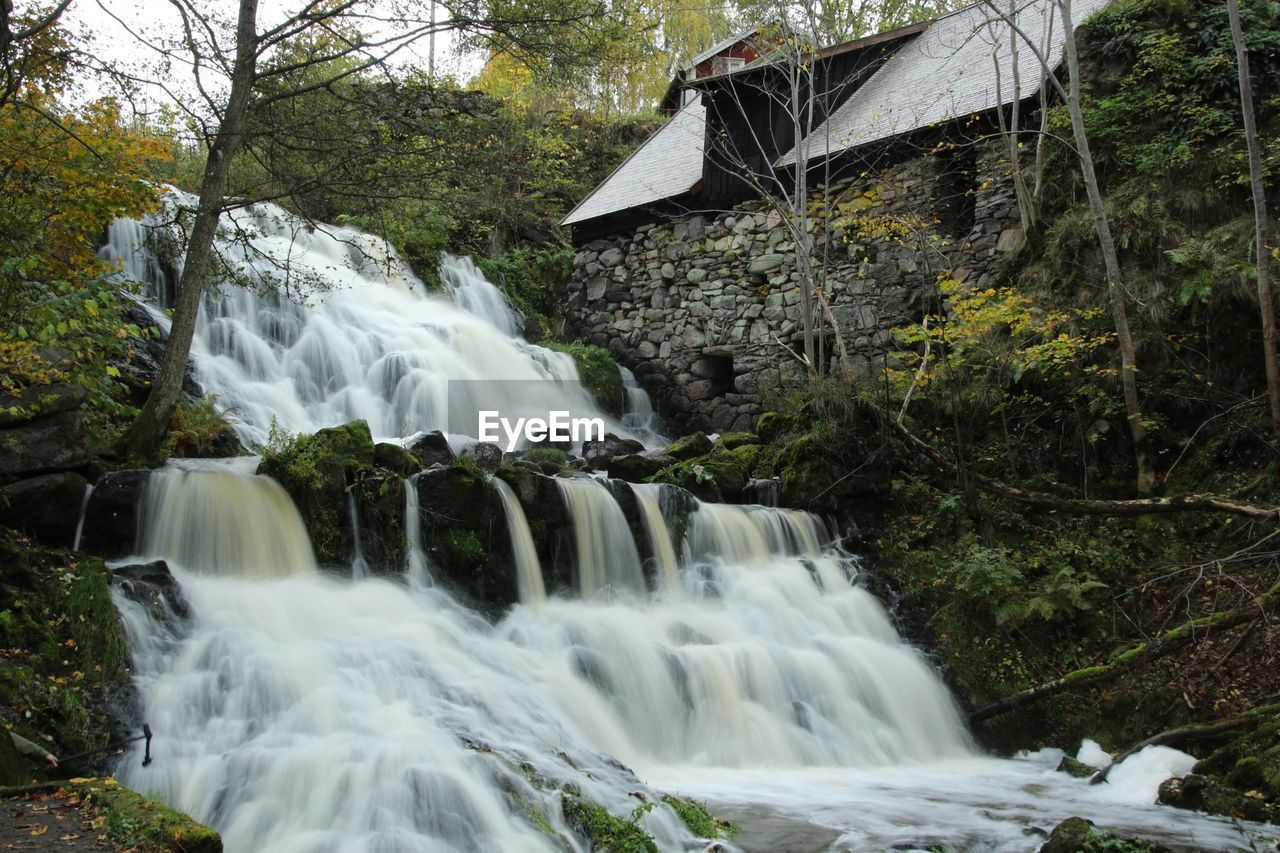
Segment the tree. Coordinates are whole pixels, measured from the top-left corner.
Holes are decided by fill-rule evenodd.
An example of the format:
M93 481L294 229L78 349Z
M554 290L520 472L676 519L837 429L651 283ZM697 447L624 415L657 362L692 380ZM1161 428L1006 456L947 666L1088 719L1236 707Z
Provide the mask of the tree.
M1076 154L1104 264L1108 305L1111 313L1121 362L1120 379L1128 426L1134 447L1137 475L1136 487L1139 494L1148 496L1155 489L1156 473L1137 383L1138 370L1135 345L1128 317L1128 302L1117 250L1104 203L1083 118L1079 61L1070 0L1053 0L1062 22L1064 58L1067 72L1067 84L1063 84L1054 73L1055 69L1040 46L1035 43L1018 24L1016 10L1012 14L997 7L994 0L982 0L996 17L1005 22L1033 54L1062 99L1069 115Z
M1255 117L1248 51L1245 39L1238 0L1227 0L1228 13L1237 62L1241 109L1249 162L1250 186L1254 212L1257 290L1263 337L1263 355L1273 431L1280 439L1280 362L1277 357L1276 306L1270 278L1267 238L1268 223L1262 161L1262 148Z
M386 68L389 59L419 37L441 30L456 30L472 40L523 52L576 56L594 46L592 22L605 11L597 0L570 0L542 6L523 0L457 0L445 5L450 15L438 23L427 2L402 3L396 18L389 21L372 0L308 0L270 25L259 22L257 0L240 0L234 25L221 23L212 8L193 0L170 0L179 17L180 43L172 48L157 47L164 58L189 66L200 107L188 110L191 118L205 127L207 151L164 359L143 409L121 443L122 452L145 457L159 447L179 398L202 295L214 279L214 237L223 210L253 202L252 198L225 199L231 165L249 137L288 131L256 122L272 108L373 68ZM360 25L377 26L383 35L365 36ZM140 44L155 44L139 37Z
M50 9L30 9L18 10L12 0L0 0L0 106L9 103L31 79L40 79L47 85L54 83L49 71L64 68L70 50L57 25L72 0L62 0Z

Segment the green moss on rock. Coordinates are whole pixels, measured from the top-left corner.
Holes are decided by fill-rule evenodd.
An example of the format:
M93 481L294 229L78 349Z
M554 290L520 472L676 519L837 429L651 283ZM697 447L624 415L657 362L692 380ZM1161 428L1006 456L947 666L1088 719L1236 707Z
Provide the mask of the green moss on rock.
M677 796L670 794L664 794L661 799L675 811L691 832L697 836L706 839L731 837L738 831L738 827L732 823L713 817L707 808L706 804L691 798Z
M609 351L599 346L577 342L563 343L554 342L546 344L550 348L570 355L574 360L581 381L588 392L592 394L605 410L616 415L622 412L624 402L621 376L618 365Z
M169 807L151 800L109 779L97 779L68 786L103 811L103 833L121 849L127 848L138 853L220 853L223 849L221 838L216 831Z
M658 848L652 836L636 823L634 819L621 818L613 815L603 806L566 791L563 801L563 811L566 822L589 839L593 850L603 853L658 853Z

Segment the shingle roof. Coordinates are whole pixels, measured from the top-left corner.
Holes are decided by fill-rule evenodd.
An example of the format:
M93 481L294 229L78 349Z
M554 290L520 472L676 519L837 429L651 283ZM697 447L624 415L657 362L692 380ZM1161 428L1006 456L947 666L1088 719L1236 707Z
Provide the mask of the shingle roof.
M988 4L981 2L935 20L922 34L908 42L810 136L810 158L843 150L947 120L989 110L1014 101L1012 29ZM1012 0L1016 3L1015 24L1039 49L1054 68L1062 59L1062 22L1054 0ZM1040 85L1041 65L1028 45L1020 39L1017 45L1019 79L1017 100L1032 96ZM1072 14L1075 26L1108 5L1111 0L1074 0ZM796 148L779 157L777 166L793 165L796 160ZM1009 0L992 0L1003 13Z
M560 224L568 225L682 194L689 191L702 178L706 112L700 98L684 107L639 147L565 217Z

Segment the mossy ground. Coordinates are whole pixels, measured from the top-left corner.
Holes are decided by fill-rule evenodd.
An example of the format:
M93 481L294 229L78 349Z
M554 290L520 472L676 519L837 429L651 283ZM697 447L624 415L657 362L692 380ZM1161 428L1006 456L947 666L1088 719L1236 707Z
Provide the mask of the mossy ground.
M30 739L48 744L51 752L70 755L109 743L112 735L106 710L114 695L124 686L129 673L127 645L110 592L110 572L100 560L42 547L11 531L0 530L0 687L5 725L14 727Z

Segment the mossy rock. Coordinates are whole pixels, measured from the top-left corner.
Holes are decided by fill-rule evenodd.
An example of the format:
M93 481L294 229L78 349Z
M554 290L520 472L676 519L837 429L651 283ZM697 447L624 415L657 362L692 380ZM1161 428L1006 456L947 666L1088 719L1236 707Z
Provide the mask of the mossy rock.
M348 564L355 546L346 510L346 490L374 469L376 450L366 421L356 421L345 425L320 430L313 434L283 438L264 450L258 473L270 476L277 480L293 499L308 531L317 560L321 565L344 566Z
M634 482L645 482L655 475L664 468L674 464L676 460L668 456L650 456L643 454L636 453L619 456L615 456L608 459L605 466L609 477Z
M777 412L765 412L758 417L755 432L761 442L771 443L783 436L797 431L798 427L797 419L793 415Z
M1252 790L1244 791L1214 778L1193 773L1182 778L1166 780L1159 788L1158 801L1164 804L1226 817L1262 822L1274 822L1280 819L1280 806L1274 797L1268 797L1260 791Z
M679 439L664 450L662 455L671 457L678 461L685 461L706 455L714 450L715 444L705 433L697 432Z
M1120 837L1109 831L1098 831L1091 821L1078 817L1070 817L1056 826L1046 841L1039 849L1039 853L1172 853L1168 847L1144 839Z
M49 749L56 754L76 753L104 746L134 722L114 719L110 711L121 706L130 689L128 646L110 590L111 572L101 560L33 546L5 529L0 531L0 645L11 651L0 671L0 695L8 697L3 708L10 724L21 722L21 732L33 740L53 736Z
M547 447L535 447L524 452L520 457L524 460L540 464L545 463L551 463L561 467L568 464L569 458L567 453L559 448Z
M562 805L565 821L590 841L592 850L602 853L658 853L658 848L653 838L633 820L614 816L603 806L566 791Z
M438 580L465 602L488 615L498 616L519 599L516 578L511 566L510 547L500 495L486 474L466 464L459 464L445 468L432 468L418 476L419 514L423 545Z
M732 837L738 830L737 826L727 821L722 820L711 815L705 803L690 798L664 794L661 800L674 810L692 833L700 838L708 839Z
M102 832L120 849L136 850L140 853L223 853L222 841L217 831L200 823L183 813L151 800L111 779L95 779L67 786L103 811Z
M1060 762L1056 769L1059 772L1065 773L1076 778L1091 778L1097 771L1095 768L1068 755L1065 755Z
M387 442L380 442L374 446L374 464L378 467L392 471L402 477L407 477L423 469L423 465L417 456L400 445Z
M716 444L720 447L727 450L732 450L745 445L761 444L760 438L756 434L747 432L724 434L717 439Z

